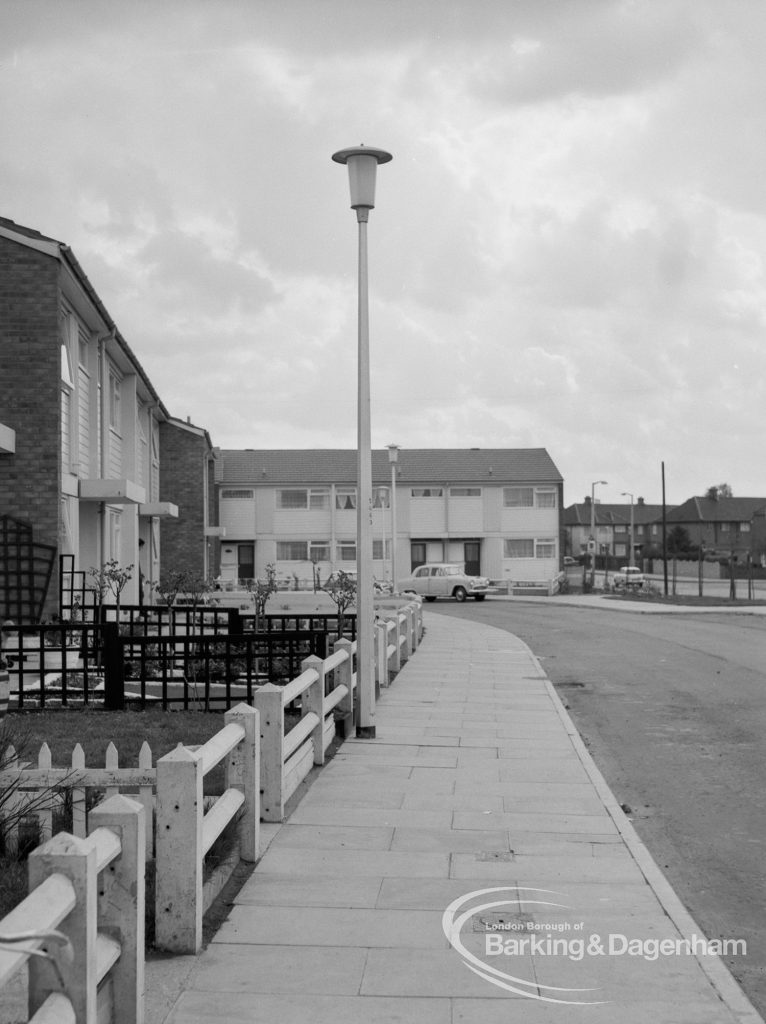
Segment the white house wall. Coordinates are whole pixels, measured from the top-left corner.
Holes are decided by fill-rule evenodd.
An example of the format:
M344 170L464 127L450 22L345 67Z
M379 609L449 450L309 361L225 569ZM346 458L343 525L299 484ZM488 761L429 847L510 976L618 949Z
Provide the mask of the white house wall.
M464 536L480 535L486 531L484 508L484 497L456 497L450 496L448 500L447 519L449 533L458 533Z
M481 546L481 572L495 579L530 581L550 580L558 573L560 564L559 507L503 508L504 487L500 484L482 486L481 495L451 496L447 486L439 497L413 497L411 484L397 487L397 565L400 578L408 574L410 567L410 546L413 541L425 542L428 559L464 561L466 540L478 540ZM356 509L336 509L335 489L328 483L330 494L328 509L277 509L277 487L252 487L253 498L219 498L220 523L226 530L228 556L222 560L221 575L228 580L236 577L236 544L255 543L255 572L262 577L268 564L275 564L280 574L310 578L312 569L307 558L300 563L277 560L277 545L280 540L326 543L337 554L340 545L356 539ZM373 538L387 558L376 560L372 569L378 579L390 576L390 509L373 509ZM551 557L505 558L505 540L524 539L534 543L549 541L554 545ZM320 563L322 575L335 568L354 569L355 563L336 560ZM230 484L222 485L220 494L248 488Z

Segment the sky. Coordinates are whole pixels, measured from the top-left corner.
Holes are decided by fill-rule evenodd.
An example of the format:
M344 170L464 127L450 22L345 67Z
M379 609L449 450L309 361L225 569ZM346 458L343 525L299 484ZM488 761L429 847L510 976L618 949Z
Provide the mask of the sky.
M394 159L378 169L376 204L369 221L372 446L546 448L564 478L566 505L592 493L604 502L661 501L661 466L665 465L667 502L677 503L726 481L737 497L765 495L766 343L766 4L758 0L159 0L0 0L0 214L69 244L171 414L204 427L221 448L355 448L356 440L357 322L357 228L344 167L330 160L336 150L362 144L389 150Z

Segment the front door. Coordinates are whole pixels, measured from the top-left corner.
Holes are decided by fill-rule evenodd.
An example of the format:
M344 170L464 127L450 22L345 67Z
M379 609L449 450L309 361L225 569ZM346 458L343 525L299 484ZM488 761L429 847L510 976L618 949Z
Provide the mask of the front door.
M426 560L426 544L422 542L411 542L411 570L415 570L419 566L425 564Z
M464 551L465 571L467 575L477 576L480 575L480 541L466 541L464 547Z
M237 575L240 580L250 580L254 578L255 572L254 544L242 543L238 545L238 566Z

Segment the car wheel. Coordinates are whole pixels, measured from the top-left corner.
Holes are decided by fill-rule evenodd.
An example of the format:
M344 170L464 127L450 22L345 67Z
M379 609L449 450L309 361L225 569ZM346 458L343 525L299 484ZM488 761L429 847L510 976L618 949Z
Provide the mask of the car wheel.
M474 595L474 597L475 601L479 602L484 600L486 595L482 594L476 594L478 595Z
M459 602L464 602L467 597L467 591L462 587L456 587L453 593L455 600Z
M436 601L436 596L425 596L425 601L432 602Z

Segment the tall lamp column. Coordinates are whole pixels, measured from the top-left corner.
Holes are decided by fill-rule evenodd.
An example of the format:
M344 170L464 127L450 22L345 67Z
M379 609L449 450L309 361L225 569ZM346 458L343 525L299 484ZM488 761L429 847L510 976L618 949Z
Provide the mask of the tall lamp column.
M399 446L394 444L387 445L389 454L389 460L391 467L391 486L390 503L391 525L391 567L392 593L396 594L396 582L397 578L396 557L397 518L396 505L396 480Z
M630 492L621 492L621 496L626 496L630 497L630 547L628 564L633 565L635 560L634 541L634 494Z
M591 539L593 545L591 559L591 577L590 582L592 591L595 587L596 559L597 549L596 521L595 510L595 486L607 484L607 481L600 480L592 483L591 490Z
M375 738L375 703L373 627L372 488L371 453L369 329L368 300L367 227L369 212L375 206L375 187L377 164L391 161L392 155L385 151L362 146L338 151L331 159L348 167L352 209L356 210L358 226L358 391L357 414L358 428L357 451L357 690L359 702L359 715L357 723L357 736Z

